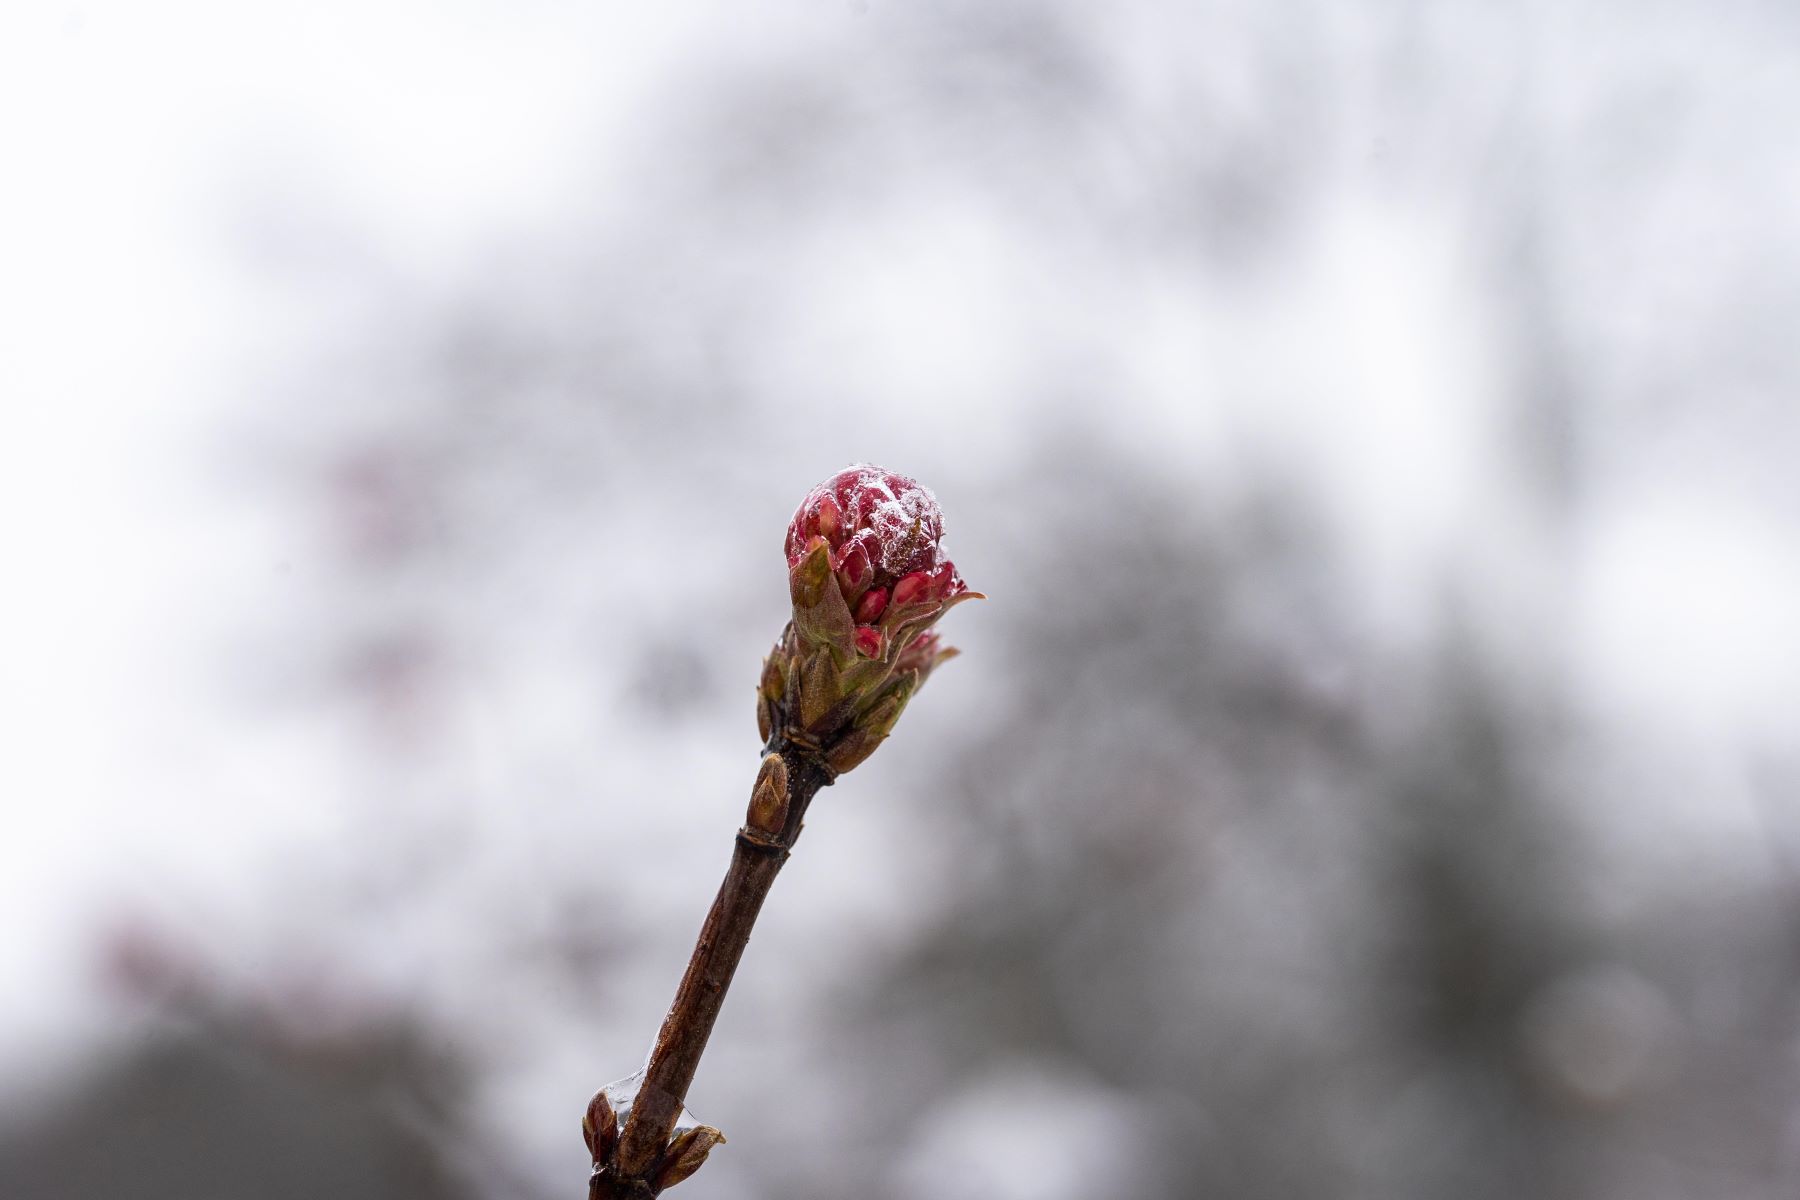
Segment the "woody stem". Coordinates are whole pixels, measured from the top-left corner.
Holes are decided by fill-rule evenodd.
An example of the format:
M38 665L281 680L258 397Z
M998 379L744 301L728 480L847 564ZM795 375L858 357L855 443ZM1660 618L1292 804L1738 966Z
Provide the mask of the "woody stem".
M690 1086L761 907L800 832L805 809L830 776L815 754L783 742L777 749L786 764L789 789L786 822L773 837L745 828L738 834L728 870L703 925L673 1001L661 1027L611 1164L590 1181L590 1200L636 1200L656 1194L650 1181L674 1130Z

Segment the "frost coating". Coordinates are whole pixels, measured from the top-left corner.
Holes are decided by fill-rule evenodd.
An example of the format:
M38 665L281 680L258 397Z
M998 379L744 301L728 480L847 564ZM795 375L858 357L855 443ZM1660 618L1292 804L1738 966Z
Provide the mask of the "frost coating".
M803 499L788 527L784 549L790 568L798 565L815 538L823 538L829 546L831 567L860 623L873 622L890 595L899 604L920 596L943 600L968 590L940 546L944 522L934 494L915 480L870 464L854 464L815 486ZM865 611L858 603L877 590L882 596ZM908 584L907 576L921 576Z

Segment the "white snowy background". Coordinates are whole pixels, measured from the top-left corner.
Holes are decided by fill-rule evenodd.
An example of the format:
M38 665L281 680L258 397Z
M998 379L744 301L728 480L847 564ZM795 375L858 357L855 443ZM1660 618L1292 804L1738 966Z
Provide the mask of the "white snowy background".
M993 597L946 624L966 655L932 681L881 755L824 795L763 919L690 1101L732 1138L682 1196L1792 1196L1800 1173L1800 151L1800 11L1782 3L951 3L231 5L174 1L14 6L0 20L0 1116L41 1111L201 1010L228 1036L271 1022L300 1044L401 1020L467 1069L455 1137L431 1134L473 1195L576 1195L586 1170L575 1122L590 1092L639 1063L721 872L756 762L752 683L784 616L780 535L804 488L851 460L877 461L934 487L962 574Z

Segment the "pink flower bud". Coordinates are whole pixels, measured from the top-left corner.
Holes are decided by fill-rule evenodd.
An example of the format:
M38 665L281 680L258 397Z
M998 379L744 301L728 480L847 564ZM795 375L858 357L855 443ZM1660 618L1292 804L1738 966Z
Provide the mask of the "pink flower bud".
M912 479L863 463L843 470L810 490L795 512L784 537L794 617L770 654L758 694L758 729L771 750L780 750L785 738L816 749L835 770L844 771L867 757L893 725L914 689L955 651L941 645L931 627L954 605L974 597L942 550L943 518L931 493Z
M888 594L884 588L873 588L864 594L854 610L854 618L857 623L865 625L870 624L878 620L887 606Z
M913 571L902 578L893 586L892 601L897 608L910 603L921 596L927 586L930 578L924 571Z
M849 544L842 556L838 572L840 579L844 584L847 591L868 586L872 571L872 565L868 552L861 543Z
M942 517L933 495L913 479L863 463L844 470L815 486L802 501L789 527L785 549L790 563L797 561L810 537L825 535L835 546L855 541L863 545L883 585L911 571L935 569L941 562Z
M915 672L921 679L930 674L937 664L955 655L956 651L942 646L939 635L933 631L922 634L908 645L898 657L894 668L897 674Z

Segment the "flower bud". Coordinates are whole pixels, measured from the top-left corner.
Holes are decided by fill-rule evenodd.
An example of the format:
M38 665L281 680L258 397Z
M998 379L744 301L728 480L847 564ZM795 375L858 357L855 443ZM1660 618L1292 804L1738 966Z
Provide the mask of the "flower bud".
M873 588L864 594L858 602L853 615L856 622L863 625L869 624L879 619L887 605L888 596L886 588Z
M840 773L863 760L887 734L913 690L954 651L941 647L931 628L953 605L975 597L941 549L943 521L933 495L913 480L873 466L857 464L813 487L797 509L784 539L794 618L766 660L758 697L758 728L771 748L787 737L818 748Z
M921 683L940 664L960 654L955 648L942 646L938 634L934 631L920 634L895 661L895 675L916 675Z
M842 557L841 564L837 570L837 577L848 601L851 594L866 589L873 574L872 564L866 547L859 544L849 548Z
M924 592L931 577L923 572L912 572L903 577L895 584L892 597L894 605L898 607L909 604Z

